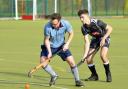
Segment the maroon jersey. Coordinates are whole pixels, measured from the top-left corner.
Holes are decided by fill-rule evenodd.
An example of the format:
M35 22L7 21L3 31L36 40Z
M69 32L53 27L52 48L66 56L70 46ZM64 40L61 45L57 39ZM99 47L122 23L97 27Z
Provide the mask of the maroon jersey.
M103 37L106 33L107 32L106 29L107 24L100 20L94 19L89 20L91 21L91 22L89 26L85 24L83 24L83 26L81 28L82 34L85 35L89 34L90 35L96 38L100 38Z

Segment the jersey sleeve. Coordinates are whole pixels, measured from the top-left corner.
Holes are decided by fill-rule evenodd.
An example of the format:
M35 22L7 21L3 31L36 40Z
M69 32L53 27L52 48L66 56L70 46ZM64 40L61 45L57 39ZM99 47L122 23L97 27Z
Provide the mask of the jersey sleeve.
M87 29L82 26L81 27L81 31L83 35L87 35L88 34Z
M50 28L46 25L45 24L44 31L44 35L45 37L50 36Z
M99 25L102 29L106 29L107 24L100 20L97 21L98 27Z
M70 23L67 21L65 21L66 25L66 30L67 32L71 32L72 31L72 27Z

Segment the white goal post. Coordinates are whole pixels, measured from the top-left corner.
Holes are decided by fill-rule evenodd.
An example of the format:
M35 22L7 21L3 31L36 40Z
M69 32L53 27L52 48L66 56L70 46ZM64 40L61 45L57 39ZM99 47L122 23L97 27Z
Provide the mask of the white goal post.
M33 0L33 13L32 11L33 15L32 13L33 19L34 20L36 20L37 14L37 0ZM18 0L15 0L15 20L17 20L21 18L20 16L19 18L18 9ZM58 0L54 0L54 12L57 13L57 4Z
M9 19L13 19L17 20L19 19L23 19L23 16L30 16L31 18L31 20L36 20L38 17L42 17L46 15L51 13L52 12L57 13L59 9L58 4L61 2L58 0L51 0L53 1L49 0L42 0L42 1L40 0L40 2L37 0L12 0L12 1L10 0L10 2L6 4L8 4L8 7L7 11L5 8L1 7L0 8L3 8L2 10L1 11L2 15L1 13L1 15L0 19L4 19L3 20L6 18ZM89 13L89 15L92 15L92 11L91 0L87 0L88 9ZM48 7L48 6L52 4L52 6ZM2 11L6 11L6 12L3 12L3 14ZM8 9L10 10L7 12ZM38 14L37 12L38 10ZM48 2L45 2L46 1ZM52 3L49 3L50 2ZM10 6L12 7L9 7ZM48 12L49 11L51 12Z
M32 13L33 19L34 20L35 20L37 15L37 0L33 0L33 13L32 11L33 15ZM21 17L19 17L18 10L18 0L15 0L15 20L21 19Z
M88 2L88 6L89 16L93 15L92 14L92 11L91 0L87 0Z

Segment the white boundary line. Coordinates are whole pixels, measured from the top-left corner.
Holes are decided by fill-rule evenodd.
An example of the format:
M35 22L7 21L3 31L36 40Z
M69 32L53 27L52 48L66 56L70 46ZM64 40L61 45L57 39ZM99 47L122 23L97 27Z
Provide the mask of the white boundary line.
M9 84L7 83L14 84L26 84L27 82L22 82L10 81L4 80L0 80L1 85L2 83ZM51 88L50 87L50 86L47 84L41 84L37 82L38 83L34 82L36 83L32 82L28 82L30 85L30 86L33 85L37 85L47 87ZM54 85L52 86L51 87L58 89L69 89L64 87L59 87Z
M58 87L54 85L52 86L50 86L58 89L67 89L69 88L62 87Z

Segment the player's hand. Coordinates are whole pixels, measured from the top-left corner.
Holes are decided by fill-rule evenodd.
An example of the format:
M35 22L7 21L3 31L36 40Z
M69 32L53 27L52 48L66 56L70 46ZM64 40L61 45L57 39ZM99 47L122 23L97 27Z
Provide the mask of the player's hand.
M82 59L83 59L88 55L84 55Z
M100 43L101 48L105 43L105 38L102 38L101 42Z
M64 44L63 48L63 52L64 51L68 50L69 46L68 44Z
M50 52L49 52L47 57L48 59L52 57L52 53Z
M85 57L80 60L83 62L85 62L87 59Z

